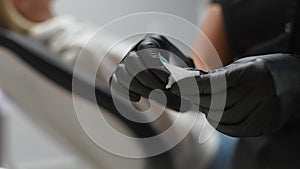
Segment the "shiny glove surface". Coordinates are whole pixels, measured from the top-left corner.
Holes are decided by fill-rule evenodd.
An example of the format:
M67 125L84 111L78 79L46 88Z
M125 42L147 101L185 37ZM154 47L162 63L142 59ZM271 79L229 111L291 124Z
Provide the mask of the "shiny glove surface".
M228 135L241 137L258 136L271 134L281 129L288 120L294 115L300 113L300 104L297 103L300 97L300 60L297 56L285 54L276 54L272 55L258 56L241 59L221 69L215 70L205 73L202 72L199 76L186 78L177 82L178 85L172 87L171 92L198 105L200 110L205 113L209 122L220 131ZM195 91L193 87L196 83L199 91Z
M143 40L136 45L133 49L124 59L120 64L112 76L111 81L111 86L114 92L115 92L119 95L123 95L125 98L129 96L130 100L134 102L138 102L142 97L149 98L150 93L154 90L158 89L160 92L153 92L150 98L174 110L183 112L189 110L192 104L188 101L183 100L180 96L174 95L171 91L166 89L166 84L168 83L168 79L170 75L169 71L165 68L161 60L161 55L167 60L171 57L176 57L182 60L187 67L190 63L190 59L186 58L175 46L164 37L159 35L147 35Z

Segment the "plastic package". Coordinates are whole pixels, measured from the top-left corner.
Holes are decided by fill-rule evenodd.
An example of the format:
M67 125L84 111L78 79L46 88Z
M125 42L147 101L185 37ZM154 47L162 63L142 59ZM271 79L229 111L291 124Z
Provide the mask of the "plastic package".
M171 64L160 54L160 59L163 64L168 70L171 74L169 77L168 82L167 86L166 84L166 89L170 89L174 83L175 83L180 80L188 77L199 76L200 74L200 72L198 71L191 71L187 69L176 66Z

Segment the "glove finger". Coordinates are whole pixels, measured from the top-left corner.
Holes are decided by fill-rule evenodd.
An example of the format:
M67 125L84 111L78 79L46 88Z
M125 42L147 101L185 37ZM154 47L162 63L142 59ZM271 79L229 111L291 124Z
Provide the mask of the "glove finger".
M210 80L208 76L200 75L201 76L192 77L188 77L180 80L175 83L178 85L173 85L171 88L171 92L175 94L176 95L183 97L190 98L190 100L195 100L191 102L197 103L199 104L199 94L208 95L210 94Z
M131 51L137 51L150 48L160 48L159 42L158 44L151 36L156 35L154 34L147 34L146 36L133 47Z
M255 137L265 135L272 133L277 130L283 126L278 126L274 128L274 125L272 125L273 119L269 117L273 117L272 114L274 111L275 113L277 108L278 110L278 106L274 106L274 105L278 105L278 101L277 99L273 99L265 102L260 102L251 113L245 120L235 124L224 124L220 123L218 124L214 121L208 119L209 122L214 126L218 125L217 130L225 134L236 137ZM262 113L266 113L267 112L271 113L266 115L262 116ZM265 111L270 109L270 107L273 107L273 111ZM280 117L277 118L280 119Z
M264 88L258 88L254 85L253 87L250 83L247 85L242 85L244 86L236 89L233 89L228 93L227 102L231 103L230 107L226 107L223 118L222 119L222 123L237 123L247 116L249 116L253 111L254 107L256 107L262 102L264 102L270 98L273 98L274 96L272 93ZM239 95L240 99L236 99ZM266 112L262 112L263 114L268 113ZM263 97L257 97L259 96L265 96ZM273 89L268 89L271 90ZM242 93L244 94L239 94Z
M178 112L186 112L190 110L191 110L192 105L191 102L187 101L183 99L177 98L179 99L174 99L174 98L171 100L168 99L167 106L168 107Z
M160 49L161 47L160 48L160 43L154 40L153 38L145 37L139 44L137 48L138 52L140 50L151 49L155 48L156 49Z
M154 43L155 42L159 44L160 45L155 45L156 47L161 49L165 51L169 51L169 52L166 56L170 54L172 54L181 59L185 59L186 58L184 54L172 43L164 36L163 36L159 34L150 34L145 37L146 38L151 40L147 42L149 43L150 42Z
M140 50L141 49L154 48L162 49L160 51L163 57L170 61L171 59L173 64L173 62L178 64L178 67L180 64L180 67L194 67L194 64L192 60L184 55L178 48L165 37L159 34L147 34L144 39L148 39L139 45Z
M167 102L168 107L174 107L171 109L173 109L179 112L185 112L191 109L192 105L192 104L193 103L188 100L184 98L173 94L170 90L166 90L165 92L166 96L168 99L168 104ZM174 84L175 86L178 84Z
M132 92L144 97L148 98L149 93L153 90L141 84L137 79L133 77L128 73L124 64L120 64L115 72L115 76L118 77L117 81L124 87L122 88L128 89L131 94Z
M249 91L243 96L241 100L240 100L230 107L226 107L224 110L224 111L221 109L210 109L209 113L207 117L215 121L220 121L221 124L229 125L238 124L242 122L246 119L248 118L248 117L256 108L262 101L262 99L258 99L254 100L252 99L254 94L255 96L255 91ZM220 120L220 118L221 114L222 116ZM251 102L251 104L248 103Z
M131 76L135 76L139 81L142 84L150 89L164 89L166 85L159 79L152 74L146 67L144 67L139 58L139 57L136 52L131 52L124 62L125 66L126 64L126 69Z
M122 97L126 99L128 98L128 94L127 96L128 92L129 94L130 101L134 102L138 102L141 98L141 96L132 91L128 91L128 88L126 88L118 82L118 80L115 74L114 73L111 79L111 90L112 88L111 92L114 92L114 94Z
M115 77L124 77L128 75L122 73L126 71L121 71L118 69L119 71L116 71L112 78L112 84L113 90L116 94L120 95L125 98L127 98L127 97L126 93L130 93L129 94L130 100L134 102L138 102L140 99L140 95L146 98L149 98L149 94L153 90L146 88L135 79L131 80L130 88L129 92L128 91L128 87L125 87L125 85L128 85L127 82L122 81L127 78L124 78L118 79ZM167 91L164 91L165 97L161 97L161 95L155 95L150 98L161 104L163 104L167 107L179 112L184 112L190 110L191 106L191 103L187 101L183 100L181 101L179 97L174 95ZM166 100L163 99L166 98Z
M200 98L200 104L201 106L206 108L207 109L211 109L216 110L225 109L225 110L233 106L238 103L249 94L247 88L236 87L238 88L233 88L229 89L227 93L219 93L211 95L201 95ZM216 104L212 104L213 101ZM224 105L225 103L225 107Z
M149 68L149 70L154 76L158 78L165 84L169 83L168 82L168 77L170 76L170 72L165 68L160 59L159 49L150 48L148 49L146 49L138 51L137 53L141 59L141 61L145 67Z
M239 123L249 116L252 112L255 106L256 106L261 102L268 97L273 97L272 88L257 87L257 82L249 81L252 79L258 79L253 71L255 71L255 66L251 63L247 63L238 66L242 66L241 71L234 71L238 74L231 76L235 78L238 77L238 81L236 86L228 89L226 101L226 104L221 122L225 124L232 124ZM220 104L214 104L218 106L211 106L211 110L221 110ZM235 70L240 68L235 67ZM257 97L259 96L265 96L263 97ZM268 85L266 84L260 84L263 85ZM211 113L212 115L215 113Z
M118 77L118 83L126 89L130 88L131 93L137 93L142 96L148 98L150 93L153 89L151 87L151 89L147 87L140 83L141 81L135 79L137 78L131 78L133 77L126 69L132 66L130 64L129 66L125 63L127 62L126 60L123 62L124 64L120 64L118 68L115 72L115 76ZM192 104L187 101L181 101L181 98L165 90L165 85L163 85L163 91L165 95L165 97L161 97L161 95L159 95L155 98L150 98L158 102L167 106L168 107L177 111L186 111L190 109ZM163 98L167 98L165 99L163 101ZM130 83L130 87L128 87L129 85ZM130 61L130 56L129 59ZM132 59L135 60L137 59ZM148 76L143 76L146 77Z
M201 110L204 114L208 115L208 113L210 113L209 117L216 120L216 119L220 120L220 114L223 114L222 118L220 122L223 123L238 123L238 121L241 121L242 117L239 116L244 116L243 113L239 113L238 109L237 111L237 106L242 105L244 110L243 112L247 111L250 108L247 108L249 104L248 105L249 101L248 97L253 97L248 95L253 94L252 91L248 91L243 88L236 88L235 90L231 89L226 93L220 93L213 95L201 95L200 98L200 103L199 110ZM214 100L211 99L213 98Z
M151 95L151 99L154 100L159 103L166 106L167 107L174 110L178 112L185 112L191 109L192 105L189 101L184 100L168 91L164 90L163 93L158 94L158 93ZM164 96L161 95L163 94Z

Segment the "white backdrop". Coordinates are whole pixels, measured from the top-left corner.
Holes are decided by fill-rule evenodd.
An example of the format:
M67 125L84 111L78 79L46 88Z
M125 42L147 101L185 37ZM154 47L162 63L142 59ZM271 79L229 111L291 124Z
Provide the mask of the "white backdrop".
M140 12L161 12L173 14L184 18L188 20L194 24L198 25L201 19L205 6L209 0L56 0L54 7L58 14L71 14L83 19L85 19L96 23L100 26L120 17L130 14Z
M102 26L114 20L126 15L143 12L159 12L166 13L178 16L183 18L189 21L198 27L201 22L207 6L210 0L55 0L54 6L55 12L59 15L71 15L76 17L96 24ZM197 35L191 36L187 39L192 43L195 43L198 36ZM171 28L175 31L183 31L181 26ZM155 22L148 26L155 25ZM178 44L174 43L179 47ZM185 53L188 55L190 53Z

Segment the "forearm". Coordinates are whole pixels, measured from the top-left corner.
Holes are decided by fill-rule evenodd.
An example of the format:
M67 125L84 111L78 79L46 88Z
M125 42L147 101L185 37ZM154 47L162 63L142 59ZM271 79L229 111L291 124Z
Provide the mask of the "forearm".
M225 26L222 10L221 6L217 4L212 4L209 8L207 14L201 27L201 30L203 34L199 35L193 56L193 58L196 68L203 70L210 70L214 69L219 68L232 62L232 56L226 31ZM213 53L217 53L219 56L212 54ZM211 51L215 49L217 51Z

